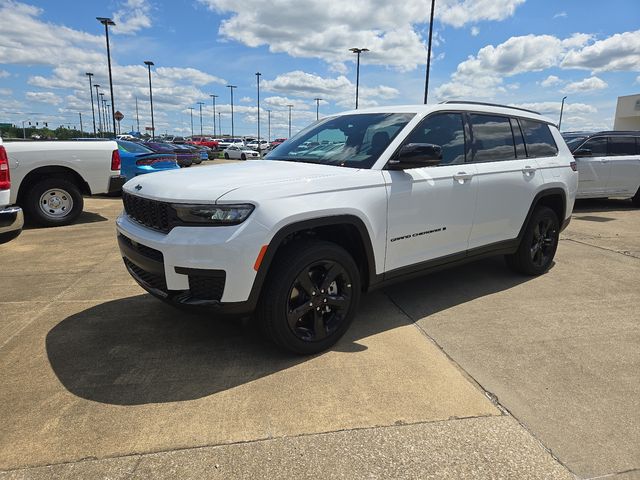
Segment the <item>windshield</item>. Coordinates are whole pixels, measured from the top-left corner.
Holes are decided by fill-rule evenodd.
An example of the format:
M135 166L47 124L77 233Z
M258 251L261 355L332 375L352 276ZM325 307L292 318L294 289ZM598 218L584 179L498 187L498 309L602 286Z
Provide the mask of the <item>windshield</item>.
M410 113L373 113L369 114L353 114L327 118L313 124L302 131L270 152L265 158L271 160L291 161L343 166L355 168L370 168L389 145L395 137L416 114Z

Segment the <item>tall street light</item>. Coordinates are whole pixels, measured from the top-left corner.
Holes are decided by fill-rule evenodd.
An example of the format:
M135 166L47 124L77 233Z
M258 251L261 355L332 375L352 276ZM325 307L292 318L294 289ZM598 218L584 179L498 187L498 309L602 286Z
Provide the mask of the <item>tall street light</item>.
M140 133L140 127L139 116L138 103L137 94L135 97L136 114L137 128L137 132Z
M82 117L82 113L80 112L78 112L79 116L80 124L80 131L83 132L83 126Z
M429 81L430 69L431 53L432 47L432 41L433 25L435 5L435 0L432 0L430 16L430 24L428 44L427 62L426 71L425 85L424 104L427 104L428 92Z
M568 97L566 96L565 95L562 99L562 101L560 115L558 126L558 131L560 131L562 119L563 114L563 110L566 98Z
M220 136L223 136L221 124L221 112L218 112L218 124Z
M155 136L154 114L153 107L152 87L151 76L151 66L154 66L154 63L151 61L144 61L144 63L148 68L149 89L149 93L151 110L151 115L152 127L151 125L152 131L152 140L154 140Z
M208 95L212 98L213 116L213 133L214 139L216 136L216 121L215 116L216 118L215 100L218 96L219 95L212 94Z
M191 135L193 138L193 112L194 108L192 107L188 107L190 111L190 115L191 129Z
M202 138L203 134L203 130L202 111L202 105L204 105L204 102L197 102L198 106L199 104L200 123L200 135Z
M93 95L92 79L93 73L88 72L84 75L88 76L90 84L90 89L91 103L92 109L93 125L94 137L97 136L95 114Z
M288 138L291 138L291 126L292 110L293 106L292 104L288 104L287 106L289 110L288 121L289 119L288 126Z
M316 121L320 120L319 119L319 102L323 99L319 98L315 98L314 100L316 101Z
M108 26L115 26L115 22L109 18L101 17L95 17L99 22L104 25L105 29L108 62L109 82L110 86L111 108L111 117L113 125L114 136L116 131L115 118L115 106L113 90L112 75L111 61L110 54L109 33Z
M355 105L355 109L358 109L359 83L360 58L360 54L364 52L368 52L370 50L366 48L354 48L348 49L352 52L357 54L357 69L356 88Z
M268 142L271 143L271 109L267 109L266 111L268 112Z
M106 126L107 121L105 109L104 104L105 106L104 93L100 91L100 95L99 108L101 109L102 115L102 136L103 138L107 129Z
M238 87L234 85L227 85L228 88L230 88L231 108L231 137L235 139L234 132L234 120L233 99L233 90Z
M261 150L260 127L260 76L263 75L259 72L256 72L257 88L257 133L258 151L260 155Z
M100 85L99 84L95 84L93 85L96 90L96 99L97 107L99 118L98 117L99 123L99 129L100 135L102 138L103 126L100 101L99 94L99 89Z

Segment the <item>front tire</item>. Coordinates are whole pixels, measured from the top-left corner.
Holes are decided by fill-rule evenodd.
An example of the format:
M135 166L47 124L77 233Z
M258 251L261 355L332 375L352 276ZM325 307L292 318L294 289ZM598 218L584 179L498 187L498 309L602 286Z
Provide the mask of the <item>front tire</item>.
M241 154L241 158L242 160L246 160L246 156L243 152L243 154Z
M286 246L277 255L267 278L257 313L261 328L280 347L297 354L308 355L322 352L336 343L346 332L356 314L361 292L360 274L356 264L348 252L336 244L324 241L298 241Z
M229 153L224 153L224 158L228 160L230 158L228 154Z
M24 205L28 218L39 225L47 227L68 225L74 223L83 211L83 197L77 185L73 182L64 178L48 178L40 181L30 187L26 194L26 204Z
M507 263L514 270L522 274L535 276L545 273L550 267L557 249L559 237L559 220L554 211L548 207L540 206L535 209L528 223L516 253L506 256Z

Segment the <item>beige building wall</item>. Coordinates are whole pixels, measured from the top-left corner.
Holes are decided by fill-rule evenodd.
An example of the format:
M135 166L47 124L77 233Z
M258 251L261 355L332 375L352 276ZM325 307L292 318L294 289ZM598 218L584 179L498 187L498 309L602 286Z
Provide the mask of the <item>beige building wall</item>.
M618 97L614 125L614 130L640 130L640 94L632 95Z

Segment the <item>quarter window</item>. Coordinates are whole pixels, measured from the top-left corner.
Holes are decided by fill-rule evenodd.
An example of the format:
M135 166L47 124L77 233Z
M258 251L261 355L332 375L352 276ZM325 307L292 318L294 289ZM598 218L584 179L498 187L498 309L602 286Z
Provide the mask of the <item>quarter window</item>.
M544 157L557 155L558 149L547 124L527 119L520 119L520 123L526 144L527 153L529 157Z
M411 133L404 143L425 143L439 145L442 149L442 159L438 165L455 164L461 164L465 162L465 140L464 127L461 114L457 113L444 113L432 115L423 120Z
M474 151L473 162L487 162L516 159L516 156L513 135L509 118L505 117L490 115L472 114L470 115L474 140Z
M623 156L624 155L636 155L636 145L635 138L631 137L608 137L608 154L611 155Z

